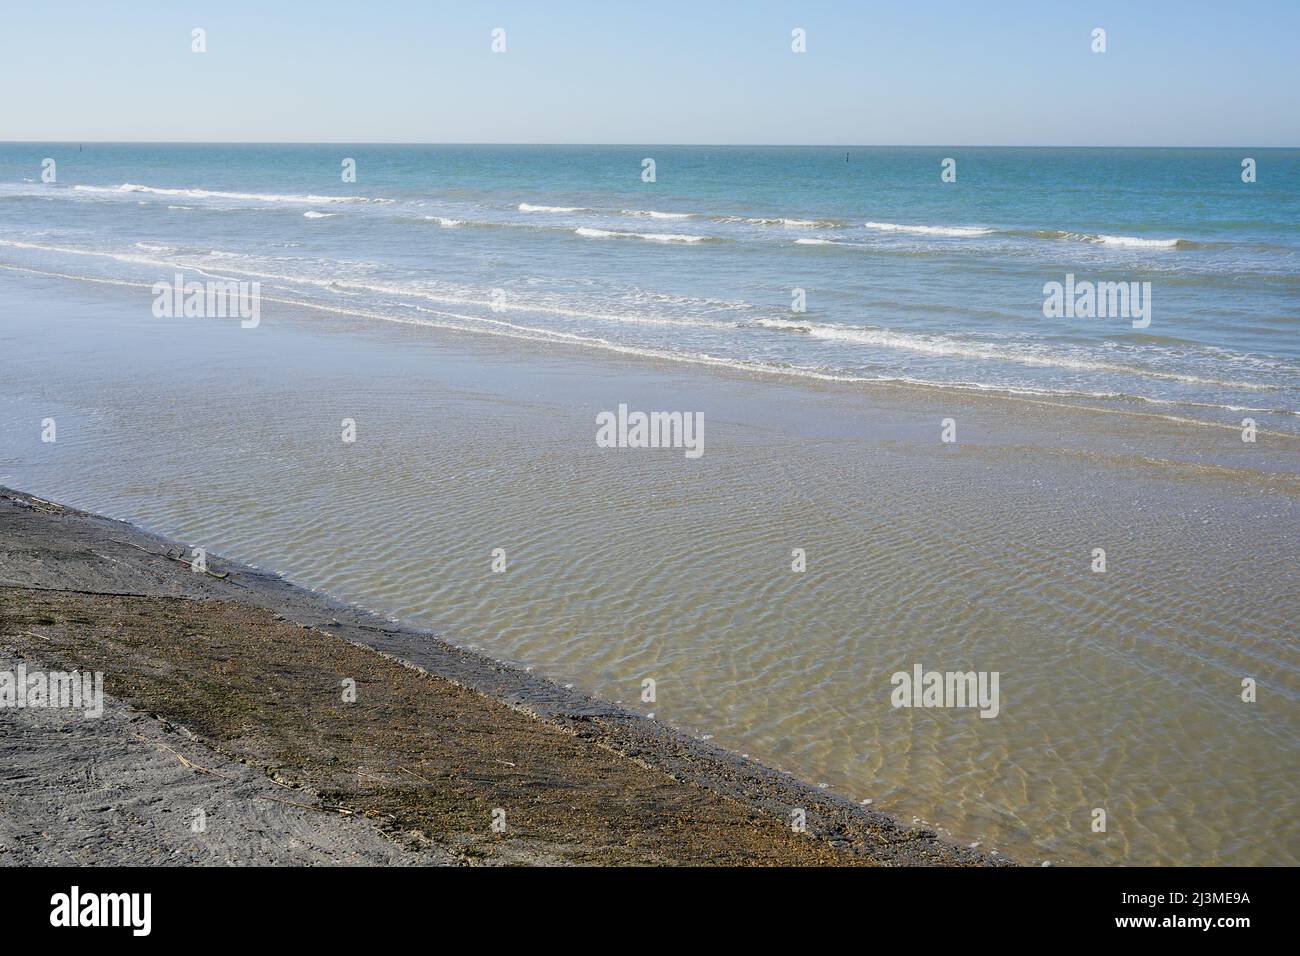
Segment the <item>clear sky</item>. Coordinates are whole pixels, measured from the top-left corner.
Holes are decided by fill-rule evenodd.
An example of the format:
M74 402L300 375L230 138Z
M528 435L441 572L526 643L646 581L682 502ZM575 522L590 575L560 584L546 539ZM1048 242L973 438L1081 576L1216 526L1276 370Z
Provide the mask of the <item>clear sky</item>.
M1300 0L1127 0L1101 3L1054 0L689 0L537 0L533 2L280 0L200 2L179 0L8 0L0 14L0 140L69 141L95 140L385 142L1300 146ZM191 53L191 29L207 29L207 53ZM791 52L791 30L807 30L807 53ZM1092 53L1092 29L1107 30L1107 53ZM505 28L507 53L492 53L490 32Z

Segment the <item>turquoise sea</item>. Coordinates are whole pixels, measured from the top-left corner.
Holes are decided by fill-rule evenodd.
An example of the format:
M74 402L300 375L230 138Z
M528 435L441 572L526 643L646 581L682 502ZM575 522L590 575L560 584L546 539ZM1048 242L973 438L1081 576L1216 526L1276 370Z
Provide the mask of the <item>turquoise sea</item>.
M41 144L0 144L0 484L135 523L215 556L246 562L584 691L942 835L1023 861L1112 865L1295 864L1300 858L1300 666L1297 543L1300 539L1300 150ZM227 318L156 318L152 287L176 277L260 282L261 324L254 332ZM1001 675L997 719L963 708L894 708L892 675L920 668ZM701 415L704 454L601 446L597 416L623 406ZM1044 285L1078 281L1149 284L1150 320L1044 316ZM1257 442L1242 441L1244 418L1258 422ZM1258 181L1242 182L1242 160L1254 159ZM1109 814L1109 831L1092 829L1097 807Z
M834 379L894 380L1122 403L1177 416L1232 423L1249 414L1264 428L1300 432L1300 150L1015 148L198 145L0 144L0 266L148 284L183 274L260 280L263 295L326 305L363 323L390 319L628 353ZM1151 322L1143 329L1122 318L1046 318L1043 285L1076 280L1151 283ZM1256 161L1256 182L1241 181L1245 158ZM940 179L947 158L955 160L956 182ZM46 158L54 160L55 183L41 181ZM355 160L355 182L343 182L343 162ZM654 160L654 182L642 178L645 159Z

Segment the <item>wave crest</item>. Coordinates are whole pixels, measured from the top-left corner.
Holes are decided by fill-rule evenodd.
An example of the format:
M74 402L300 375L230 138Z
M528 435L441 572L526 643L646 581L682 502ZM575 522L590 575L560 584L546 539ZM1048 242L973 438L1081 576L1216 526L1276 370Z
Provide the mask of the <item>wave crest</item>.
M621 211L622 215L636 217L645 217L657 219L686 219L695 218L695 214L691 213L664 212L652 210L630 210L626 209Z
M560 206L540 205L521 202L517 207L518 211L525 212L566 213L574 213L588 211L582 207L566 207Z
M694 243L706 241L712 237L700 235L647 233L608 230L586 227L581 227L574 230L575 234L588 238L634 238L662 242L673 242Z
M879 222L864 222L865 227L879 231L923 235L949 237L978 237L993 234L993 229L981 227L937 226L913 225Z
M71 187L76 191L100 194L133 194L137 193L205 199L231 199L245 201L312 204L361 203L392 203L394 200L347 196L325 196L309 194L280 194L232 192L191 188L172 188L154 187L130 183L125 183L115 187L79 185Z

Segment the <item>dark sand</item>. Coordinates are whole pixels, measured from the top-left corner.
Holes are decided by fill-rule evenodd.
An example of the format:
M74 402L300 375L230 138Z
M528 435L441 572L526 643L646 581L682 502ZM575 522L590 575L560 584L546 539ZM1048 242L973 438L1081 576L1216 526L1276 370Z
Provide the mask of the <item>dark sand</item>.
M98 720L65 711L0 709L0 864L118 863L407 864L982 865L989 858L679 733L659 723L288 584L277 577L208 556L208 575L190 570L188 549L128 525L0 488L0 668L104 671L108 704ZM807 832L795 834L789 821L794 808L806 811ZM342 702L342 680L356 681L357 702ZM203 833L190 829L196 807L207 815ZM493 813L504 809L505 832L493 832Z

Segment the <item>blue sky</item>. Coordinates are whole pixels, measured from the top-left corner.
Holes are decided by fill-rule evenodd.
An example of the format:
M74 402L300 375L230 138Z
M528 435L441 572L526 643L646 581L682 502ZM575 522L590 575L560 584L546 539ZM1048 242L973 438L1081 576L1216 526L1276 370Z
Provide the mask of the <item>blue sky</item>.
M7 94L0 115L0 140L61 140L401 142L1300 146L1300 0L1264 0L1248 3L1148 0L1120 2L893 0L842 2L547 0L543 2L246 2L48 1L6 4L0 35L0 82ZM208 52L190 52L193 27L207 29ZM790 31L806 29L808 53L791 53ZM1107 53L1090 51L1092 28L1107 29ZM508 52L491 53L490 31L505 28Z

